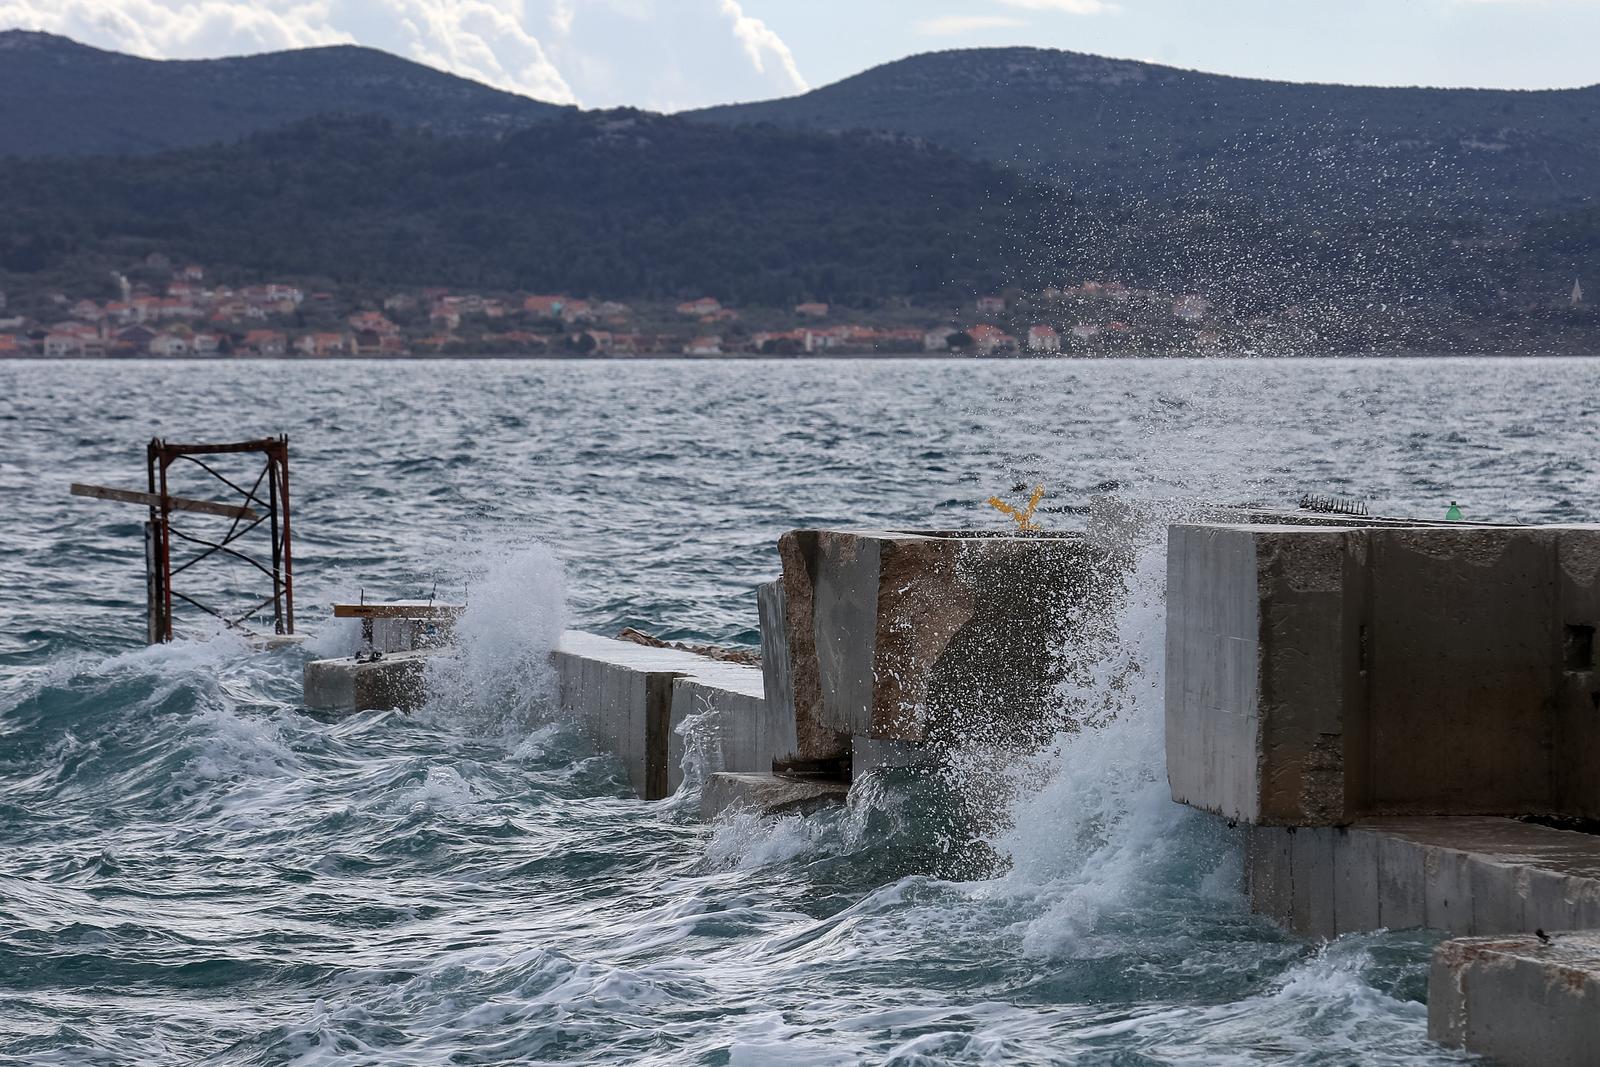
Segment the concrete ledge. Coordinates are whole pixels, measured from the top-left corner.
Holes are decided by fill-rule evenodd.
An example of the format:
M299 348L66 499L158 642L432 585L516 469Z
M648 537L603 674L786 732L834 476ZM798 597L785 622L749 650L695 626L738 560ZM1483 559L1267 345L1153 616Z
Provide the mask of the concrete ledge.
M1347 828L1305 828L1246 827L1246 884L1253 910L1304 936L1330 938L1350 932L1428 927L1459 936L1519 933L1537 929L1600 929L1600 836L1553 829L1510 819L1487 817L1365 819Z
M724 811L740 808L766 815L808 813L829 805L845 802L849 789L849 784L834 780L753 773L715 773L708 778L701 795L701 817L709 822Z
M410 651L390 654L374 662L358 662L351 658L317 660L306 663L303 669L304 705L314 709L347 712L375 709L415 710L425 700L424 675L426 664L432 653L428 651Z
M1530 933L1508 938L1468 938L1442 942L1434 951L1429 984L1429 1036L1436 1041L1491 1057L1506 1067L1587 1067L1600 1060L1600 934L1592 933L1554 933L1548 945Z
M698 742L705 745L712 770L769 771L774 760L793 750L794 719L768 713L761 669L718 660L675 649L650 647L579 632L566 632L552 658L558 676L561 710L581 723L597 745L622 758L631 783L644 800L669 796L681 785L683 749L679 728L695 712L708 712Z

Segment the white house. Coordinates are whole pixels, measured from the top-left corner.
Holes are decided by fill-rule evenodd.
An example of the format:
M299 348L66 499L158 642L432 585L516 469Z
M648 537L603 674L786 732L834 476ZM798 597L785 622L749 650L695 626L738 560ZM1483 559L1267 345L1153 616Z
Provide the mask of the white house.
M1053 327L1046 325L1033 325L1028 332L1027 344L1030 351L1045 353L1059 353L1061 349L1060 336Z

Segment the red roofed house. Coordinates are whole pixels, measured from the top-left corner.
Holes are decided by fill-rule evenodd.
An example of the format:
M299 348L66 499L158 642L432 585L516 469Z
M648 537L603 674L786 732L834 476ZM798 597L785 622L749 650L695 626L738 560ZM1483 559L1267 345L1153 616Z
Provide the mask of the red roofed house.
M523 300L523 309L525 313L541 318L558 318L562 309L568 301L568 297L556 295L530 295Z
M998 351L1015 348L1015 339L996 326L985 324L980 324L967 329L966 333L972 338L975 349L982 355L991 355Z
M698 318L711 315L721 310L722 306L718 300L708 297L705 297L678 305L677 312L681 315Z
M796 305L794 309L795 313L803 317L824 318L829 314L829 304L820 302L809 302Z
M0 334L0 358L17 355L20 351L20 344L18 339L15 335L9 334Z
M283 356L286 351L286 339L282 332L271 330L251 330L244 336L241 347L263 357Z
M1045 353L1059 353L1061 349L1061 344L1059 335L1053 327L1046 325L1035 325L1028 331L1027 346L1030 351Z
M348 320L350 326L357 331L369 331L382 336L398 335L401 331L399 327L380 312L367 310L355 313L350 316Z

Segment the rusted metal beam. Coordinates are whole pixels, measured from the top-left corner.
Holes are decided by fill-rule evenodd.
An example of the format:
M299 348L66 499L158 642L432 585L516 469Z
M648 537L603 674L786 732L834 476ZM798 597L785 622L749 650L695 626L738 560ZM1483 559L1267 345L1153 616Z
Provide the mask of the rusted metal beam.
M161 494L76 483L72 483L70 489L72 495L110 501L137 504L159 509L164 505ZM255 520L260 516L248 507L170 496L165 498L165 505L168 510L186 511L244 520Z

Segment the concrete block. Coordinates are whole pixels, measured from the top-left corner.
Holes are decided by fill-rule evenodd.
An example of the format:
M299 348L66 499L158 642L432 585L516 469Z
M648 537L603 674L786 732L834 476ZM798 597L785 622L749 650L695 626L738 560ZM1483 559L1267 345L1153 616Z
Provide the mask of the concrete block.
M775 760L792 758L795 750L794 718L765 700L766 687L761 668L707 659L692 666L692 672L673 681L667 788L674 793L682 781L684 739L680 727L692 716L699 716L700 729L695 733L710 771L771 772Z
M701 817L708 821L731 809L746 809L765 815L808 813L830 805L844 803L849 790L849 783L811 777L753 773L719 773L709 776L701 795Z
M427 651L397 652L374 662L359 662L350 657L310 661L303 668L303 701L308 708L345 712L378 709L412 710L422 705L426 696L424 682L426 665L431 653Z
M1589 1067L1600 1057L1600 936L1592 932L1551 932L1548 944L1532 933L1521 932L1513 936L1477 937L1445 941L1436 947L1431 964L1428 995L1429 1036L1436 1041L1483 1055L1507 1067Z
M719 660L676 649L652 647L578 632L564 634L553 656L563 713L582 724L596 745L619 756L631 783L643 799L659 799L671 795L681 785L684 741L679 728L693 715L702 715L697 743L703 745L712 770L770 771L774 758L787 758L794 750L794 718L772 713L765 700L761 668Z
M1021 744L1053 731L1054 691L1068 665L1061 659L1091 586L1103 578L1106 556L1075 534L1010 535L922 531L808 531L794 531L780 539L790 687L795 709L799 758L809 761L849 761L854 736L913 743Z
M1536 927L1568 929L1600 928L1600 837L1496 817L1396 817L1360 821L1347 828L1303 828L1293 833L1277 827L1246 827L1247 887L1253 910L1304 936L1328 937L1377 929L1433 928L1457 936L1512 933Z
M1169 777L1175 799L1239 820L1266 825L1341 825L1378 815L1512 815L1558 813L1592 817L1600 806L1600 678L1593 635L1600 619L1600 527L1327 527L1213 524L1173 526L1169 538L1166 698Z
M757 602L760 631L764 698L773 716L787 718L792 725L794 718L794 695L791 671L791 658L786 599L782 579L761 585L757 589Z
M1174 799L1241 821L1264 825L1332 825L1350 821L1345 780L1347 703L1359 699L1360 662L1348 610L1361 556L1358 532L1333 526L1174 526L1169 533L1166 669L1166 727L1169 779Z

